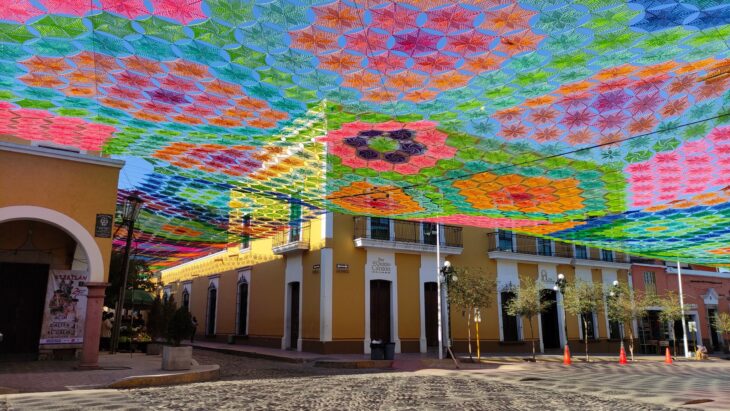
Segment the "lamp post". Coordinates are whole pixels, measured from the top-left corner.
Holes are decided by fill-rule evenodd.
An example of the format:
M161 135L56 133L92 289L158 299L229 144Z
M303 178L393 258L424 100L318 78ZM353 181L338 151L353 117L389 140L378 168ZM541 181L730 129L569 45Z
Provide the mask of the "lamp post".
M139 213L141 209L142 199L133 193L125 199L122 211L122 224L127 226L127 235L123 258L122 270L121 274L122 278L118 293L118 300L116 305L115 320L113 324L111 346L109 352L113 354L117 352L121 323L121 314L123 309L126 290L128 280L129 260L131 244L133 237L134 225Z
M564 297L565 289L567 285L567 281L563 273L559 273L553 287L553 290L560 293L563 298L563 320L565 340L565 347L568 348L568 341L567 320L567 314L566 316Z
M446 323L446 349L453 358L453 353L451 353L451 343L450 302L448 296L449 287L452 282L456 282L459 278L455 275L455 271L449 260L445 260L440 270L440 281L444 286L445 291L444 296L446 303L445 321Z

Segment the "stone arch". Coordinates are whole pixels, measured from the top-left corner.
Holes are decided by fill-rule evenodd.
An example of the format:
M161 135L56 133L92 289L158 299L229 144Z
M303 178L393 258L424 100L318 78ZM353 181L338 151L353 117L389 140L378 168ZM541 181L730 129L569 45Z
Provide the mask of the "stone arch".
M102 254L96 242L89 232L80 224L72 218L55 210L42 207L32 206L11 206L0 208L0 223L18 220L34 220L39 221L53 225L65 231L80 244L87 257L90 277L90 282L104 282L104 273L105 271Z

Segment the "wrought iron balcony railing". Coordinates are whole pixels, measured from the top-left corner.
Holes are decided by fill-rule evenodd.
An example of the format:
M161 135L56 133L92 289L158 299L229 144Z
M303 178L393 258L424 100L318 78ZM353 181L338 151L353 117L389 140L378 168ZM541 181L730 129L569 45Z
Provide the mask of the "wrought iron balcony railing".
M392 220L385 218L374 218L359 216L354 217L354 238L406 243L429 245L436 246L436 224L401 220ZM462 233L462 228L457 226L441 225L441 231L440 246L463 248Z
M507 231L487 233L488 239L488 252L499 251L554 257L623 263L629 263L629 259L628 255L618 252L612 252L608 250L592 249L586 247L569 244L526 235L517 234Z
M277 232L273 239L273 249L274 253L280 254L285 252L297 250L304 250L309 249L310 239L310 223L307 222L300 225L293 225L289 226L284 230Z

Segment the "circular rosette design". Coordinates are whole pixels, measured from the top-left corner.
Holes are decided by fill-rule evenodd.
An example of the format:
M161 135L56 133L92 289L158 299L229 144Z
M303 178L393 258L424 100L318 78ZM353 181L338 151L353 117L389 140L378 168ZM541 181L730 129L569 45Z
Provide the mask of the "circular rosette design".
M580 182L573 178L559 179L551 179L544 177L527 177L515 174L499 175L486 172L477 174L466 180L457 181L453 184L473 207L480 210L489 210L512 211L527 213L559 214L584 208L582 191L578 186Z
M404 123L392 121L377 124L360 122L354 122L345 124L338 130L330 132L321 140L328 143L328 153L338 156L342 160L342 164L354 168L369 168L381 172L392 171L402 174L417 174L421 169L435 166L438 160L451 158L456 154L456 149L445 144L447 135L436 129L437 123L429 121L421 121Z
M352 184L332 193L328 198L330 202L352 213L359 214L382 216L389 216L419 212L423 211L421 205L410 196L404 192L402 188L391 186L376 186L366 182L353 182Z

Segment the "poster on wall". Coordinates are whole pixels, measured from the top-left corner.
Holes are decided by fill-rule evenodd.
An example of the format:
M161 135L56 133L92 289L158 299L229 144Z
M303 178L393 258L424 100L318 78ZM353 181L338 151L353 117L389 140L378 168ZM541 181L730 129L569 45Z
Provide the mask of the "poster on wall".
M78 344L83 342L85 314L86 314L87 292L85 285L89 280L89 272L74 270L50 270L45 303L43 324L41 331L40 344Z

